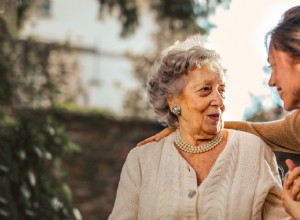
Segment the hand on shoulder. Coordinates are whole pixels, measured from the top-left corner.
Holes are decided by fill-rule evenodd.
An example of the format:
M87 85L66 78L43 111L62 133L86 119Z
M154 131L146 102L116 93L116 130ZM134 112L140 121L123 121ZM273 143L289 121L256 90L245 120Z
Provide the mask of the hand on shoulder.
M165 128L165 129L158 133L138 143L137 144L138 147L145 145L146 143L153 142L153 141L157 142L171 134L171 133L175 131L175 129L173 128Z

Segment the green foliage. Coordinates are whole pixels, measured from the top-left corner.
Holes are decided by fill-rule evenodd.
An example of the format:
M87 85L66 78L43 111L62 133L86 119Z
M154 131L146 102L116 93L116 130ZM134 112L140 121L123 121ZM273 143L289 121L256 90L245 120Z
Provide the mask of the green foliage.
M41 118L36 115L19 115L15 117L15 124L2 124L0 136L0 205L0 219L18 220L43 219L55 220L68 219L75 219L71 202L70 190L57 179L63 179L63 174L58 171L55 176L53 170L59 171L59 167L54 167L62 157L79 150L76 146L72 143L67 135L63 126L53 116L49 116L45 119Z
M14 0L10 0L10 4L15 3L17 8L17 26L18 30L22 26L26 16L26 13L30 8L36 1L37 0L20 0L22 1Z
M12 39L10 34L9 34L5 20L0 17L0 73L1 71L0 78L0 103L9 103L12 96L12 89L10 85L8 76L10 73L9 69L11 65L7 63L7 54L9 50L9 48L12 43Z
M116 117L116 114L109 109L101 108L85 108L77 105L76 103L72 102L67 102L63 103L55 102L52 107L53 110L60 112L64 112L75 113L73 112L89 115L102 115L112 117Z
M47 71L47 60L50 52L53 47L49 48L52 45L40 45L31 40L27 41L18 41L11 36L7 28L5 20L0 17L0 69L1 73L0 78L0 103L7 105L19 105L33 103L37 100L41 100L46 97L52 99L55 94L54 91L54 87L50 77L44 84L37 86L37 79L45 75L45 76L49 75Z
M197 26L198 31L203 33L210 30L209 29L214 26L208 22L209 15L214 13L217 6L221 5L225 7L229 7L230 0L210 0L204 1L184 0L186 1L178 0L152 0L147 2L143 1L143 2L136 0L117 0L113 1L109 0L98 0L100 4L100 17L104 17L103 13L107 11L111 13L114 9L118 11L119 19L122 25L123 29L121 33L122 36L128 36L133 33L138 26L139 22L140 10L142 4L149 4L153 12L155 12L158 24L167 23L168 30L174 31L180 28L181 30L193 28L194 30Z
M59 93L60 83L64 82L62 73L66 68L61 62L53 69L53 59L61 61L56 55L61 46L54 44L39 43L32 39L26 40L19 40L9 32L19 27L11 27L8 17L14 14L17 18L16 20L19 26L26 13L25 12L35 2L30 0L15 1L7 0L0 0L0 7L5 13L0 16L0 135L0 219L19 220L54 220L77 219L78 210L72 208L72 195L70 189L62 181L66 175L60 168L61 160L72 153L78 151L78 147L72 143L63 126L54 116L50 115L46 117L38 115L32 108L45 107L44 103L54 103ZM24 107L28 108L25 114Z
M204 32L208 31L208 26L203 24L208 24L208 18L210 14L214 13L215 9L222 1L199 1L189 0L185 1L177 0L165 0L163 1L156 1L152 2L151 6L153 10L157 11L158 16L157 17L158 21L164 20L168 21L168 27L171 31L175 31L179 26L182 30L189 29L191 25L195 28L198 27L199 31Z
M6 26L5 20L0 17L0 96L0 104L10 105L14 107L26 107L41 108L49 107L59 99L62 100L71 100L76 96L66 88L67 82L76 77L77 66L69 63L70 54L64 56L64 49L68 49L66 45L40 43L35 41L34 39L18 40L11 36Z
M109 11L111 12L114 8L118 8L119 12L119 19L122 25L123 29L121 34L122 36L126 36L133 32L136 28L138 25L138 11L137 2L134 0L120 0L116 1L106 0L99 0L101 6L100 9L100 15L103 17L102 13L105 11Z

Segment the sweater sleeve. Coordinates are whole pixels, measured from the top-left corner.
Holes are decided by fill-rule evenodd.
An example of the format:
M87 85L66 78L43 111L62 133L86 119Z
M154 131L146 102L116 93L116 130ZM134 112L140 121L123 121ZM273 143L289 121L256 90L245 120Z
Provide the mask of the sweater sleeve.
M278 168L276 158L274 154L270 149L269 147L265 146L263 152L264 150L265 162L264 177L266 178L264 186L265 185L268 189L268 193L263 206L262 212L263 218L261 219L266 220L290 220L292 219L285 211L282 205L281 197L282 191L282 184L279 173L278 172Z
M117 191L115 203L111 214L108 219L111 220L120 220L118 219L127 220L138 219L138 213L139 195L141 184L141 174L137 148L131 150L122 169L119 184Z
M274 151L278 151L294 153L300 153L300 109L286 116L286 117L281 120L266 122L255 123L247 122L225 122L225 127L231 129L240 130L254 134L258 136L264 140Z

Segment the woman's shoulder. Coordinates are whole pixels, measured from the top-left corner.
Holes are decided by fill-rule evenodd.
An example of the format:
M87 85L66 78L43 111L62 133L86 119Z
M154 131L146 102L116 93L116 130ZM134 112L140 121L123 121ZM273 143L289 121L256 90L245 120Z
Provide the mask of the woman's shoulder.
M231 138L231 139L235 139L234 142L235 140L238 144L240 149L243 151L250 153L251 151L261 152L263 153L260 155L264 155L265 158L272 158L274 154L270 146L266 143L259 137L253 134L247 132L236 130L231 130L229 131Z
M148 160L146 159L155 160L155 158L160 158L163 148L167 147L171 144L173 136L173 134L170 135L164 138L157 142L150 142L138 147L133 148L129 153L129 154L133 154L135 155L142 160Z
M153 170L157 170L158 165L159 166L160 162L166 155L164 152L163 154L164 148L169 147L170 143L169 137L167 137L157 142L151 142L141 146L131 149L127 156L125 164L130 167L134 170L139 170L139 172L146 173L150 174L149 173L153 172Z
M288 115L292 115L295 116L300 117L300 109L297 109L293 111Z
M230 137L233 138L240 139L244 139L249 141L253 141L260 142L262 139L259 137L253 134L243 131L230 129L225 129L228 130L229 134Z
M247 146L247 148L254 149L261 149L267 153L269 154L273 154L272 153L271 147L264 142L260 137L250 133L242 131L229 129L229 142L235 142L243 149L245 149L245 146Z
M290 123L292 125L299 125L300 117L300 110L298 109L296 110L295 110L292 112L286 115L283 119L284 122L286 123Z

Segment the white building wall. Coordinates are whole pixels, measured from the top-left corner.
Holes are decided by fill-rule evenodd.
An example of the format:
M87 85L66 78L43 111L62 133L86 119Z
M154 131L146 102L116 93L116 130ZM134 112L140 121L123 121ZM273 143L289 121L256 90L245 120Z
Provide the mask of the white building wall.
M34 37L40 41L51 42L68 42L75 46L93 48L98 49L99 55L89 54L78 54L81 68L83 86L86 93L86 98L80 99L77 103L85 107L98 107L110 109L118 114L122 114L122 103L128 89L135 87L138 83L132 74L133 70L132 64L122 55L126 52L140 54L151 51L154 47L151 38L150 33L155 30L154 22L150 15L144 11L141 14L140 27L130 38L126 39L120 38L121 26L117 19L112 17L107 17L102 21L99 20L99 7L98 0L52 0L50 16L48 17L33 14L25 24L21 34L21 38Z

